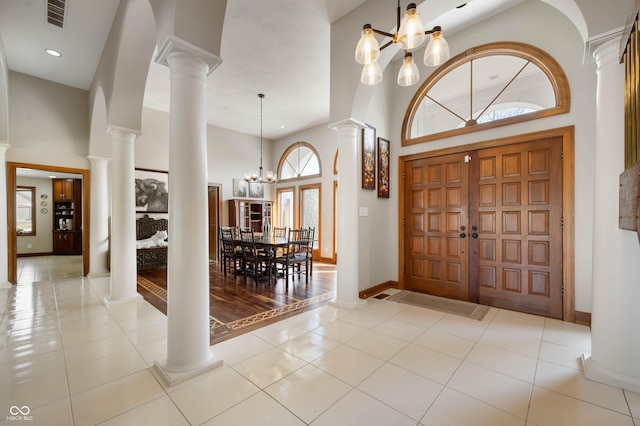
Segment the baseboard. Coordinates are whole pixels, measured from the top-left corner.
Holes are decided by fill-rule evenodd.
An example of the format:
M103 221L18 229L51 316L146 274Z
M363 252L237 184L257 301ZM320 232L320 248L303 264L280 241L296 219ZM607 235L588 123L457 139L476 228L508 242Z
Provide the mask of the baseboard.
M317 261L322 263L331 264L336 264L336 260L333 258L324 257L320 257Z
M575 311L574 317L574 321L575 323L580 325L591 326L591 313L578 311Z
M28 257L45 256L49 256L54 254L51 252L44 253L44 252L42 253L29 253L17 254L17 257Z
M396 281L390 281L385 282L359 292L359 299L365 299L373 295L381 292L387 289L392 288L398 289L400 284Z

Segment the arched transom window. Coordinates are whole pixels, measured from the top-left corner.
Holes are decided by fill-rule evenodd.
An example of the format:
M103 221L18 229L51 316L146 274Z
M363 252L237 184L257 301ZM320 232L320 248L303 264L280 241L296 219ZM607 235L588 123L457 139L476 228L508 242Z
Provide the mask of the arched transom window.
M434 72L417 91L410 104L403 123L402 146L430 141L442 138L549 116L569 112L570 94L568 81L561 67L550 55L538 48L524 43L502 42L483 45L468 50L450 60Z
M278 180L283 181L301 178L316 177L321 176L321 166L318 154L311 144L304 142L296 142L285 151L280 160L278 167Z

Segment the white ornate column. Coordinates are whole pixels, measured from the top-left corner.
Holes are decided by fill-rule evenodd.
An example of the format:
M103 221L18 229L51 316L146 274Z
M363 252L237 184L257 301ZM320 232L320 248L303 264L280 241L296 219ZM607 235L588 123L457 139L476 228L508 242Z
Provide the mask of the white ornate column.
M347 119L329 126L338 132L338 147L339 151L338 160L337 227L337 251L339 258L337 262L337 271L336 298L330 304L343 308L352 309L365 305L367 301L359 298L359 269L358 248L359 234L358 219L359 215L358 200L358 138L359 130L363 128L363 124L351 119Z
M184 47L173 44L165 56L170 69L171 85L169 163L169 245L168 249L167 356L165 360L155 362L156 369L169 384L174 384L221 365L222 361L214 357L210 345L209 267L208 250L207 146L206 133L206 77L210 69L209 62L214 61L214 68L221 60L204 52L185 51Z
M6 152L10 145L5 143L0 143L0 288L7 288L11 286L11 284L8 280L8 236L7 229L8 225L7 218L7 192L6 188L7 184L6 167Z
M640 247L636 233L619 229L619 176L624 170L624 66L619 63L619 38L604 44L594 51L597 67L595 166L594 175L594 220L592 318L592 352L584 355L584 369L586 378L640 393L640 347L637 343L640 339L637 325L640 321L640 310L636 305L640 297Z
M89 277L100 276L105 275L109 273L109 226L108 220L109 216L108 177L108 167L110 159L108 158L88 155L91 166L90 189L91 187L90 214L90 246Z
M141 296L137 292L136 276L137 272L135 240L136 233L135 222L135 212L134 141L138 135L137 131L126 129L111 127L110 131L112 140L112 224L110 256L111 256L111 293L108 302L115 303L133 300L140 300Z

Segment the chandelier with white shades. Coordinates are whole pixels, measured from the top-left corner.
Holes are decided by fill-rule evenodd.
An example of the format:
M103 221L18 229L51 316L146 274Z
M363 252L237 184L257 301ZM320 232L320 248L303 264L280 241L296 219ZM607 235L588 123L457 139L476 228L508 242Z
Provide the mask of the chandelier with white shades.
M364 25L361 37L357 45L355 53L355 60L364 66L361 76L361 82L366 85L375 85L382 81L382 71L378 62L380 51L393 44L398 44L405 52L404 62L397 77L397 83L401 86L411 86L419 80L419 72L410 51L419 47L425 40L427 36L431 36L424 55L424 63L428 66L438 66L447 61L450 57L449 47L442 34L440 26L436 26L431 30L424 30L424 25L414 3L410 3L401 22L401 12L400 1L398 0L397 15L397 32L393 34L375 29L369 24ZM392 39L380 47L373 34L378 34Z

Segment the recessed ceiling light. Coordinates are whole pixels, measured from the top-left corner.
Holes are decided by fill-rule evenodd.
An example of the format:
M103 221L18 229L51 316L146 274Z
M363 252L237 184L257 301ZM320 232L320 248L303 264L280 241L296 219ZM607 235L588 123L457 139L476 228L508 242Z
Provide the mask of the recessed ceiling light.
M45 49L45 52L50 55L56 57L60 57L61 55L62 54L58 51L53 49Z
M284 124L279 127L282 129L284 129L286 126Z

